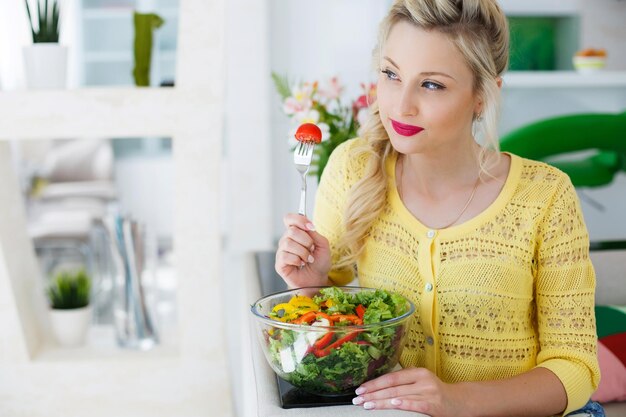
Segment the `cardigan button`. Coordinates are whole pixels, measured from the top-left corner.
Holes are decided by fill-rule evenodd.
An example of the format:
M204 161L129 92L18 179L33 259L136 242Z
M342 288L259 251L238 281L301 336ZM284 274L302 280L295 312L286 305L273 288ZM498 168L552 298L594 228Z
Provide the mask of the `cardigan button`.
M427 292L431 292L433 290L433 286L430 282L425 285L425 289Z
M427 235L428 238L431 239L435 236L436 232L433 230L428 230Z
M427 337L426 339L426 343L431 346L433 345L434 341L432 337Z

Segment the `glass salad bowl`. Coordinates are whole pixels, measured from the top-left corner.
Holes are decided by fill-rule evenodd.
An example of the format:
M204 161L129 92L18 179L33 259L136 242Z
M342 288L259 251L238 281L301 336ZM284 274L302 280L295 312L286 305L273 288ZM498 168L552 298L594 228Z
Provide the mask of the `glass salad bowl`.
M415 310L414 304L401 295L382 290L358 287L305 287L272 294L258 300L250 307L256 323L256 332L264 354L271 368L282 378L294 386L313 394L326 396L343 395L351 392L362 383L390 371L397 365L404 343L408 322Z

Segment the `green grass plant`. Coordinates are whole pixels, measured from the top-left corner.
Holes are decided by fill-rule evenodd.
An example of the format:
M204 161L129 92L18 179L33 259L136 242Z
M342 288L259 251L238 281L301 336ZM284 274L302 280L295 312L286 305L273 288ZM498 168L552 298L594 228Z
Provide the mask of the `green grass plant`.
M59 5L57 0L43 0L43 8L41 0L36 0L37 4L37 12L36 19L33 20L29 3L29 0L25 0L26 7L34 43L58 43L59 39L60 21L59 22L60 12Z
M91 281L85 270L82 269L76 272L63 271L59 272L55 275L47 289L47 293L50 304L53 309L73 309L85 307L89 304L90 296Z

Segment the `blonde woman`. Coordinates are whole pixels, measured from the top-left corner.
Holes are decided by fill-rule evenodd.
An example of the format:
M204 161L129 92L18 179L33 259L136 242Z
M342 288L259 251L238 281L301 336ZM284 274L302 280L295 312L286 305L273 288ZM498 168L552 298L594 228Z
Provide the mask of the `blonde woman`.
M594 311L595 274L588 257L588 237L574 189L566 175L548 165L499 152L496 130L498 99L508 56L508 29L506 19L495 0L397 0L382 23L373 61L379 72L377 101L360 138L349 141L335 150L324 172L316 198L315 225L307 218L292 213L283 219L287 229L280 241L276 259L276 269L290 287L348 284L357 274L360 285L396 291L413 300L418 311L411 323L401 361L403 369L364 383L356 391L354 403L368 409L400 409L421 412L434 417L487 416L537 416L564 415L581 408L595 417L605 415L597 403L588 402L599 381ZM481 132L480 145L476 139L476 130Z

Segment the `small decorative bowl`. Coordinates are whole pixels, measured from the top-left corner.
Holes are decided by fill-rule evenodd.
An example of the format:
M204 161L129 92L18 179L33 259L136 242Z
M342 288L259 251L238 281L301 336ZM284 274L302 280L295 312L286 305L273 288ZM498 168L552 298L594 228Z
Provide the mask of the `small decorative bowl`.
M576 70L581 73L593 73L597 71L601 70L605 67L606 63L606 56L579 56L577 55L573 57L573 65Z

